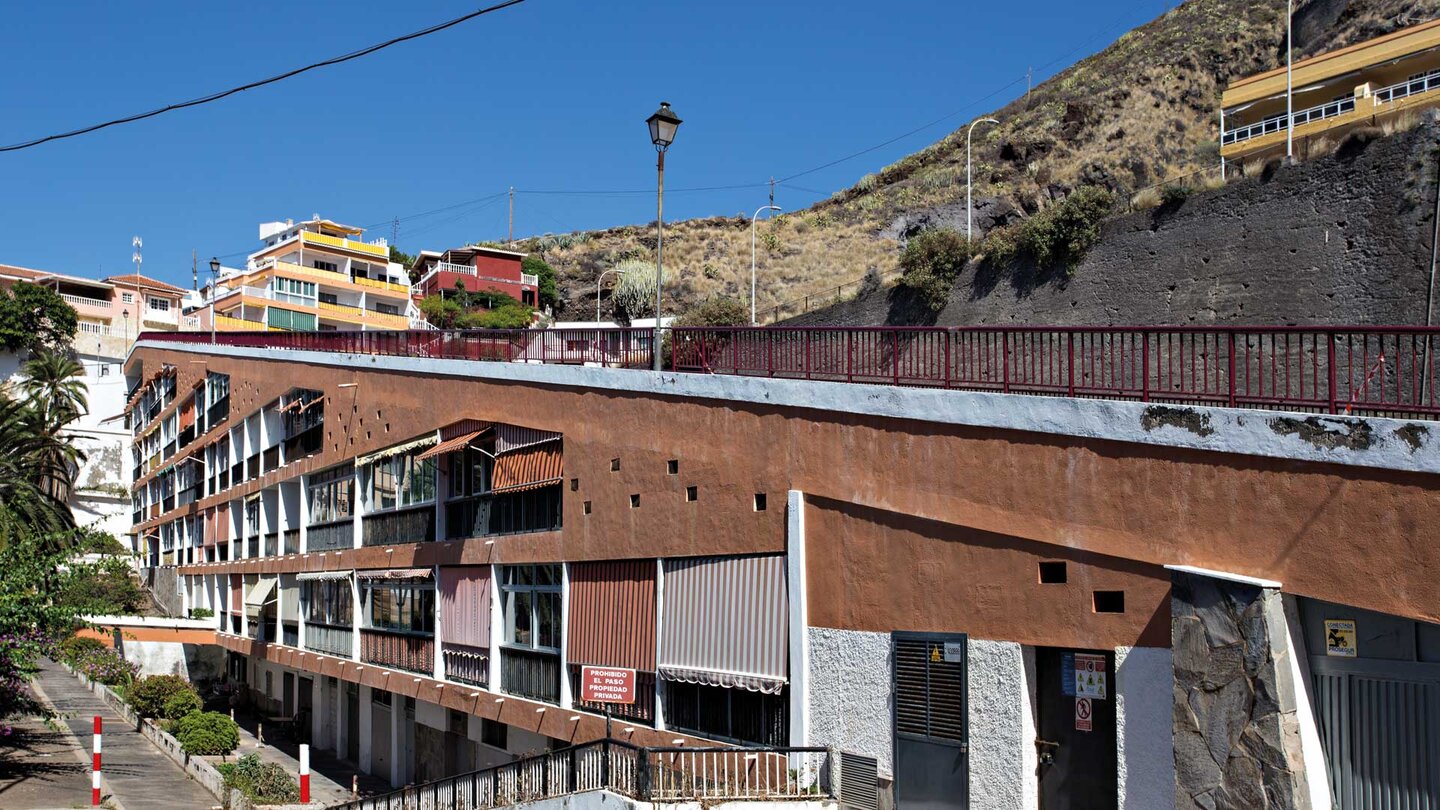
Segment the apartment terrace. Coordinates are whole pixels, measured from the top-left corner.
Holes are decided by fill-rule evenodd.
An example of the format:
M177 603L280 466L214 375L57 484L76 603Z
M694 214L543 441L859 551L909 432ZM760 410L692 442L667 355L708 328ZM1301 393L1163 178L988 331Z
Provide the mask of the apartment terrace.
M668 329L663 348L666 369L677 372L980 391L1022 395L1109 399L1434 420L1440 412L1435 383L1440 370L1440 327L1028 327L905 327L813 328L758 327ZM216 337L217 344L345 354L644 369L652 365L653 329L450 330L299 333L229 333ZM143 339L169 343L206 343L209 334L149 333Z

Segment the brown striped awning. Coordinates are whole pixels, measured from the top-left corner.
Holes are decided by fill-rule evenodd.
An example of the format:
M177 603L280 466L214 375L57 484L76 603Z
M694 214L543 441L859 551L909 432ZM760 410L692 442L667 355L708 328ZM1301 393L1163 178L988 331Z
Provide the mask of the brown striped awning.
M560 439L562 434L555 432L507 424L498 424L496 428L496 454L503 454L515 451L535 445Z
M496 493L515 492L533 489L560 482L563 472L561 445L557 442L546 442L515 451L497 455L492 472L492 490Z
M443 456L449 453L463 450L472 442L484 433L484 429L464 434L443 441L415 457L417 461Z
M487 649L490 644L491 598L491 566L440 567L441 637L442 642Z
M788 681L788 605L785 575L785 558L781 555L751 557L712 557L664 561L664 591L659 674L663 679L777 694Z
M572 563L570 568L568 660L571 664L627 668L650 672L655 671L656 607L656 582L657 566L654 560L617 561Z

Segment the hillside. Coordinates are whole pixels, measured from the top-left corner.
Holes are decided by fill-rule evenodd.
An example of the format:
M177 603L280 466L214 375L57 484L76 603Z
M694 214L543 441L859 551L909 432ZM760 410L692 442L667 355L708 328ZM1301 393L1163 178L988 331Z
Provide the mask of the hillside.
M1068 68L990 115L1003 123L975 131L975 225L978 232L1028 216L1081 185L1103 185L1127 198L1138 189L1213 168L1218 162L1216 123L1219 94L1230 80L1284 64L1284 4L1223 0L1191 0L1125 35L1103 51ZM963 225L965 156L963 127L806 210L783 215L762 228L761 249L767 271L758 296L761 310L861 278L872 267L883 275L893 272L901 239L930 225ZM749 295L749 222L741 217L717 217L666 224L667 296L682 311L710 294ZM520 247L541 253L557 269L566 318L593 318L597 273L627 257L653 257L654 233L652 225L524 240ZM1440 15L1440 0L1313 0L1298 4L1295 21L1297 51L1306 55L1344 46Z

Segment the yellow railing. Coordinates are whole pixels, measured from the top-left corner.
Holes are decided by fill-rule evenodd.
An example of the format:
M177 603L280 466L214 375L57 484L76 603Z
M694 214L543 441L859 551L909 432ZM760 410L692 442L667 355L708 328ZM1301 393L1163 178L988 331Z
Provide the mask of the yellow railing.
M309 231L301 231L302 243L322 245L364 253L383 258L388 260L389 254L388 247L328 235Z
M338 317L350 320L357 320L369 324L385 325L394 328L404 329L408 327L409 321L405 316L389 314L342 305L319 302L318 307L322 314L331 313Z
M284 331L275 327L271 327L261 322L251 321L224 315L215 314L215 329L222 331Z
M356 277L353 280L355 284L368 287L394 292L404 295L408 295L409 291L408 287L404 285L372 279Z

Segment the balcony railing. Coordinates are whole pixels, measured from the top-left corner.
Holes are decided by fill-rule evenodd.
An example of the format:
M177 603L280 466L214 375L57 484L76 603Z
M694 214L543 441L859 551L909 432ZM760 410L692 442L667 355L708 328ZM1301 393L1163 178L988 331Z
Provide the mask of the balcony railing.
M79 333L92 336L122 338L129 336L129 331L123 328L111 326L84 321L77 321L77 329Z
M1258 122L1228 130L1224 134L1222 143L1227 145L1255 138L1263 135L1286 130L1284 113ZM1297 127L1310 122L1336 117L1354 111L1356 102L1352 97L1337 100L1294 112L1294 123Z
M369 242L333 236L311 231L301 231L300 236L303 243L315 244L360 252L388 259L389 254L388 245L388 240L382 238Z
M279 538L277 533L270 533L264 536L264 547L266 556L276 556L279 552Z
M305 648L311 651L350 659L353 649L353 629L349 627L329 625L307 622L305 629Z
M288 530L283 533L283 554L298 554L300 551L300 534L299 530Z
M759 327L666 329L672 336L667 366L673 371L1048 396L1063 396L1429 419L1440 415L1440 327L1301 326L1297 327L976 327ZM226 334L219 339L226 345L285 348L326 352L485 361L579 364L622 355L611 346L643 345L625 353L624 365L649 366L648 329L578 330L446 330L442 331ZM208 336L178 332L149 334L146 339L169 343L208 343Z
M65 301L73 305L108 310L112 309L112 302L108 300L76 295L65 293L60 293L60 297Z
M487 649L473 647L445 642L442 646L442 656L444 664L444 677L449 680L482 687L487 686L489 654Z
M432 676L434 667L434 636L426 636L396 633L367 628L361 628L361 661L391 667Z
M1410 96L1426 92L1435 89L1440 89L1440 69L1378 90L1373 93L1376 104L1389 103Z
M457 539L495 535L558 530L561 525L561 488L558 484L533 490L497 495L489 494L451 500L446 503L446 518L447 539Z
M549 702L558 702L560 693L560 659L558 654L511 647L502 647L500 652L501 660L501 687L507 693Z
M306 538L307 551L318 551L354 548L354 527L352 518L346 518L340 521L307 527Z
M362 520L362 545L367 546L432 542L435 538L435 513L433 504L425 504L420 506L364 516Z
M297 648L299 647L299 630L297 622L282 622L282 628L281 643L286 646Z

